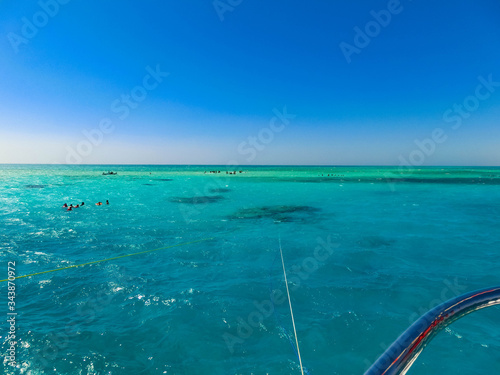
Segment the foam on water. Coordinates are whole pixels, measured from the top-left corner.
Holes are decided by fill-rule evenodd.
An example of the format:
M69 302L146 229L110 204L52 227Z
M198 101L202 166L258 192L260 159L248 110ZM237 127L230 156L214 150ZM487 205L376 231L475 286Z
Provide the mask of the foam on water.
M438 303L467 291L499 284L500 240L500 168L424 168L404 173L396 168L336 167L244 167L244 174L226 175L222 166L0 166L0 262L7 277L7 261L16 261L18 276L206 238L214 239L182 247L17 280L19 374L298 374L298 364L284 332L292 330L287 304L278 302L275 307L283 326L278 325L267 309L270 283L284 293L282 273L274 263L281 235L303 363L311 374L361 374L412 321ZM467 316L438 335L413 366L411 374L496 373L499 367L499 309L494 307ZM82 203L86 205L70 212L62 209L62 203ZM6 352L6 324L0 338L2 354ZM106 170L118 171L118 175L102 176ZM7 288L3 285L3 299L7 302ZM94 206L109 199L110 205ZM220 174L203 173L212 170L221 170Z

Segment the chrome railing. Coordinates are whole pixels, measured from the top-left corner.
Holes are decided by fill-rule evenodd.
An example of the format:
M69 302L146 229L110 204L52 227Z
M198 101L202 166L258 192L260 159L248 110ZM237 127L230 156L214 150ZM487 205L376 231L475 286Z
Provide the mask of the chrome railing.
M434 308L421 317L406 330L377 360L365 373L365 375L405 375L423 349L432 339L438 332L456 320L474 311L487 307L500 304L500 287L492 287L467 293L449 300Z

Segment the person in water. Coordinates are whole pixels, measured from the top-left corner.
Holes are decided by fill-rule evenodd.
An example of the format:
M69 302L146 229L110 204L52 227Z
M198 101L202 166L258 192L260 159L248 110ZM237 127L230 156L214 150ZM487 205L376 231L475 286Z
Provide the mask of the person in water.
M80 206L83 206L85 203L83 201Z
M72 206L71 206L67 208L67 211L72 211Z
M67 203L64 203L63 208L67 208L68 207Z
M109 205L109 201L107 199L106 201L106 205Z
M96 203L97 206L101 206L102 204L102 202L100 202Z

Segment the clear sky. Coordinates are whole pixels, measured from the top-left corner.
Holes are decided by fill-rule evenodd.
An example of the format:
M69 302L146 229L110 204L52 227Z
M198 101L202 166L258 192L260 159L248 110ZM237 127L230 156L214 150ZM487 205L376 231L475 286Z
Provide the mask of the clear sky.
M467 1L393 0L389 1L263 0L98 1L48 0L24 2L4 0L0 4L0 163L264 164L469 165L500 165L500 4L499 0Z

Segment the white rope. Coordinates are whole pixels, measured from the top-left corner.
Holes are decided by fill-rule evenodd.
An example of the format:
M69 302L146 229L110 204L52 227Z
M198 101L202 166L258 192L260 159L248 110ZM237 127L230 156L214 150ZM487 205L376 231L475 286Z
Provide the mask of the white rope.
M282 251L281 244L281 238L279 242L280 247L280 251L283 269L284 274L285 282L288 298L290 309L293 327L296 343L299 360L302 375L304 375L304 373L301 359L298 341L296 331L293 313L292 306L290 298L289 290L287 280L285 268Z

